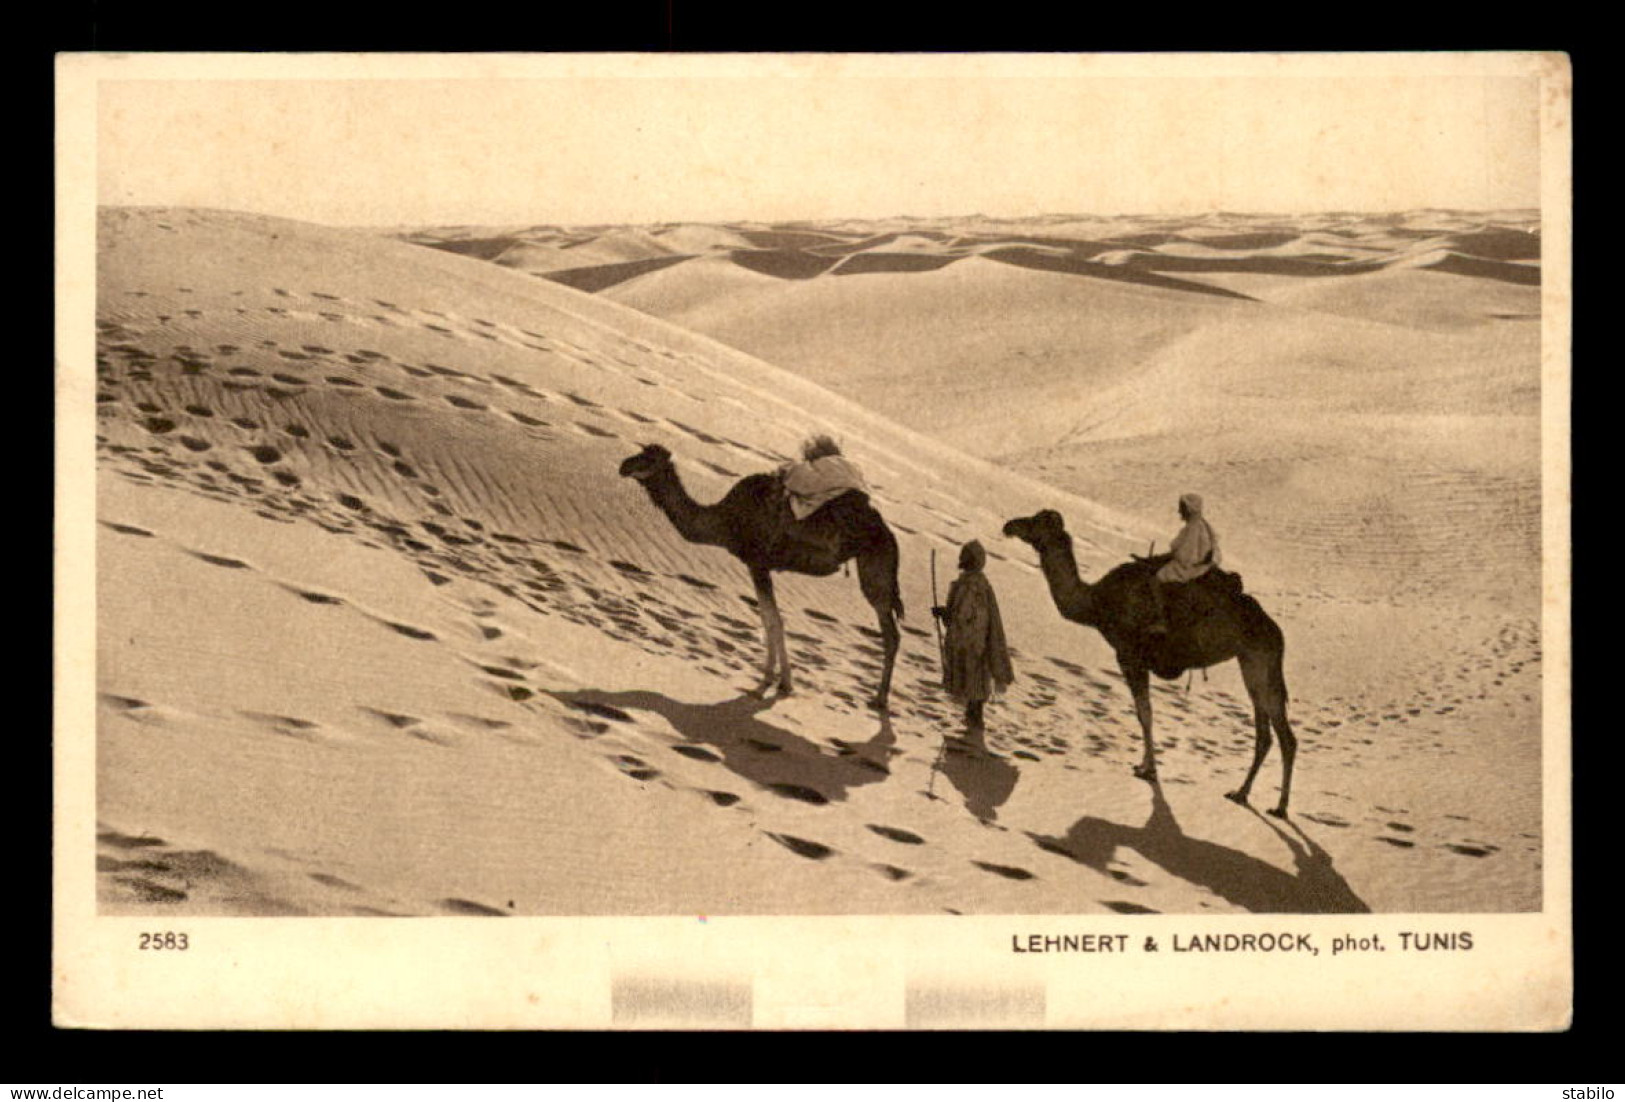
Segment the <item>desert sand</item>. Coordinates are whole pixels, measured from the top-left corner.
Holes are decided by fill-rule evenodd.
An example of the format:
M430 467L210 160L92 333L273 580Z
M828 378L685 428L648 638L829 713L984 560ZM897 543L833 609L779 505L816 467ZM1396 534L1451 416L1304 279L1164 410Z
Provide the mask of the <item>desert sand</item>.
M1538 236L1530 213L917 220L796 226L441 227L384 234L219 211L112 207L101 212L98 275L98 879L102 914L536 915L1530 911L1542 906ZM1225 800L1251 761L1252 720L1234 663L1154 688L1161 784L1132 777L1140 740L1128 695L1098 634L1060 619L1029 547L999 534L1005 519L1050 507L1064 514L1086 579L1174 534L1176 496L1202 491L1233 567L1283 628L1299 753L1291 819L1282 822ZM713 502L739 477L776 466L812 431L831 431L865 471L902 549L903 645L888 718L868 710L880 649L855 577L778 577L798 692L766 703L746 696L764 654L745 569L723 551L687 544L618 464L648 442L665 445L695 498ZM1018 676L990 713L985 747L966 743L936 681L930 561L945 591L961 543L986 545ZM1281 764L1270 756L1252 802L1272 806Z

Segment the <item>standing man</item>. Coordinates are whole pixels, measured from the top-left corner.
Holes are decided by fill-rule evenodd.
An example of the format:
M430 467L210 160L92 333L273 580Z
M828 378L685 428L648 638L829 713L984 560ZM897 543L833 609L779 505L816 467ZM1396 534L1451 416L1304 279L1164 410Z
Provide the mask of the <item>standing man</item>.
M987 556L980 543L973 541L963 546L959 559L960 575L951 585L946 605L933 608L933 614L946 623L943 683L951 698L965 705L967 733L980 733L984 728L983 712L985 701L1011 684L1014 677L996 597L983 569Z

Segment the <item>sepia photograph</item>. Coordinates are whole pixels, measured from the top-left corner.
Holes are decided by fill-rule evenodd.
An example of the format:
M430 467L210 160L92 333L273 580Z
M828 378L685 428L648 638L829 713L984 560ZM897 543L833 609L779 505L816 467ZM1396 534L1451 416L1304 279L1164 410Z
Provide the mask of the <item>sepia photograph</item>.
M1359 988L1440 969L1431 1029L1454 1007L1476 1028L1562 1029L1568 1012L1568 67L1561 54L1424 55L64 56L59 63L59 453L57 851L59 1017L83 953L206 989L196 1022L305 1028L325 1019L307 1006L234 1010L203 958L264 936L313 969L342 943L351 964L456 930L461 953L489 938L592 971L603 991L528 997L549 1026L1280 1027L1267 982L1230 1016L1194 993L1215 975L1279 973L1298 994L1350 987L1348 1008L1286 1019L1300 1028L1407 1028L1392 1005L1361 1017ZM803 936L840 960L814 1013L773 1017L774 963ZM369 1009L331 1024L536 1025L518 993L511 1009ZM179 1006L133 1018L106 995L73 1005L73 1025L173 1025ZM1074 1006L1078 970L1133 990L1118 1008ZM883 983L885 1013L845 1011Z

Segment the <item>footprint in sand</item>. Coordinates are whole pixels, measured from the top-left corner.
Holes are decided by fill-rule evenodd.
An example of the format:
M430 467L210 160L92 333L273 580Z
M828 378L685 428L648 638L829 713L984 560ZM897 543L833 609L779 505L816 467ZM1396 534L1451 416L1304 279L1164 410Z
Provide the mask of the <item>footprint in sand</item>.
M383 620L379 620L380 623L399 634L415 640L424 641L438 641L437 636L430 632L407 625Z
M585 713L622 723L633 723L634 719L631 715L615 707L588 701L565 701L566 705L571 708Z
M154 533L138 527L106 521L100 521L103 526L121 534L150 538L155 538Z
M191 555L209 564L232 569L252 569L249 564L243 561L196 551L189 551Z
M446 717L462 726L475 730L488 732L505 730L513 727L512 722L464 713L446 713Z
M359 710L376 718L395 729L406 729L423 722L420 718L414 716L390 712L365 706L360 706Z
M765 786L768 790L782 797L820 806L827 805L830 801L821 793L808 787L789 783L771 783Z
M642 759L630 754L622 754L616 756L613 760L622 773L635 780L642 781L654 780L661 776L660 771L648 766Z
M1036 875L1026 869L977 860L971 860L971 864L990 873L1012 880L1027 880L1036 879Z
M899 828L867 823L867 828L878 835L898 843L912 845L921 845L925 843L924 838L912 832Z
M97 832L97 842L123 850L140 849L162 846L166 844L163 839L148 835L127 835L111 829L103 829Z
M285 736L299 738L309 741L314 739L313 732L319 729L319 723L291 716L251 711L244 711L239 714L269 728L274 732Z
M594 739L611 730L609 724L597 721L589 721L567 716L560 719L561 724L575 736L582 739Z
M835 850L828 846L818 842L786 834L764 831L767 836L799 856L813 860L823 860L834 854Z

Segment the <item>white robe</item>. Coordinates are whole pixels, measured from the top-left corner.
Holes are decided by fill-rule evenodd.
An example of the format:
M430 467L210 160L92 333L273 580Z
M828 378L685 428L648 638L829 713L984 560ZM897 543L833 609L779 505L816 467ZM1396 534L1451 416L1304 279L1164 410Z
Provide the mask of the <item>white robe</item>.
M785 486L790 498L793 514L797 520L805 519L829 501L850 490L858 490L869 494L869 487L856 467L841 455L826 455L812 461L793 464L786 471Z
M1199 515L1190 518L1174 540L1171 549L1173 557L1158 571L1157 580L1166 583L1182 583L1198 579L1221 562L1217 537L1210 525Z

